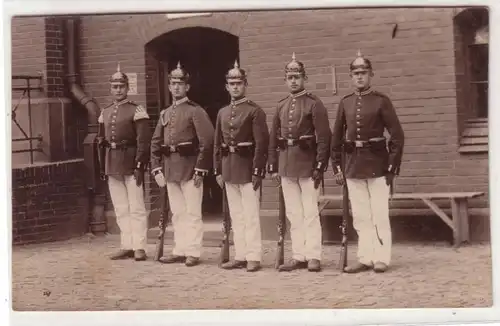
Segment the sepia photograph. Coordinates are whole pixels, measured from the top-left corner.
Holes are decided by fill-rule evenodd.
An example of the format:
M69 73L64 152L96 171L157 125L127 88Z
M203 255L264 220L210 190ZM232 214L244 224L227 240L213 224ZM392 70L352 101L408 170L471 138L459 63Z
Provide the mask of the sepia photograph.
M13 312L104 311L287 309L362 309L489 308L493 306L492 215L490 209L489 113L490 7L482 6L356 7L171 12L123 12L13 15L10 20L10 67L7 67L11 160L11 301Z

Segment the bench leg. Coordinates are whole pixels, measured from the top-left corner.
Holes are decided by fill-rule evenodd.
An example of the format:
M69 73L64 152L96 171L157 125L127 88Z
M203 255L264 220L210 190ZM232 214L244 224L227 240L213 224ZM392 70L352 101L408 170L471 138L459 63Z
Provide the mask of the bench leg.
M453 198L451 200L452 216L452 220L454 227L453 233L454 243L454 247L459 247L463 239L461 238L462 234L461 229L462 225L461 220L461 214L460 209L459 202L457 199Z
M460 219L461 225L460 229L461 233L460 237L461 237L462 242L470 243L470 238L469 219L468 202L467 198L460 198L462 199L458 199L458 204L460 215Z

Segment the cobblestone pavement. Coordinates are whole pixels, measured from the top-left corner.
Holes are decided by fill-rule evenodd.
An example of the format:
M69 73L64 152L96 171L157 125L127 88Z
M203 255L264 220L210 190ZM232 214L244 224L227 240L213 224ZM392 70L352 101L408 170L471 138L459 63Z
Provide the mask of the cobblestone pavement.
M154 244L150 243L147 249L150 258L146 262L124 261L110 261L106 256L117 248L118 238L114 236L93 238L88 236L63 242L17 247L13 249L13 310L132 310L155 309L212 309L223 308L232 309L293 308L370 308L487 307L492 305L492 264L489 244L476 244L455 249L446 244L394 244L392 269L384 274L377 274L370 272L353 275L341 274L335 269L339 255L339 246L324 246L323 272L311 273L305 270L279 274L273 267L276 242L264 242L264 269L256 273L248 273L244 270L230 271L218 269L217 262L220 249L215 247L204 247L203 264L190 268L183 265L165 265L153 262ZM350 262L355 258L355 245L350 245L349 250ZM165 252L169 252L171 245L166 243ZM291 257L288 250L285 257Z

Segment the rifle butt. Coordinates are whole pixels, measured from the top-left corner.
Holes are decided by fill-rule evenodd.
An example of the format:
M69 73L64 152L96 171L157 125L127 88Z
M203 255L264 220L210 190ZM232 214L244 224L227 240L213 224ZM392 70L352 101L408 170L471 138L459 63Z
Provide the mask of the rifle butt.
M278 242L278 246L276 255L275 268L277 269L284 264L284 240L286 232L286 213L283 193L281 184L279 187L279 211L278 230L279 238Z
M231 225L229 209L229 205L227 200L227 196L225 186L222 190L223 210L223 235L224 237L222 243L220 257L220 265L224 264L230 260L230 252L229 254L230 245L229 240Z
M155 255L154 257L154 261L159 261L162 256L163 258L164 250L164 233L159 236L159 239L156 245Z

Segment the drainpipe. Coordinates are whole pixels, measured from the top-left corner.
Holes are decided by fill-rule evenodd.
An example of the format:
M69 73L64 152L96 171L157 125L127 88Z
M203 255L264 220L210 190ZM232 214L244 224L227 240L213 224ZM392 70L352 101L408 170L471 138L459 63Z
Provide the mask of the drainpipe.
M101 109L95 100L86 94L80 85L79 66L78 68L79 50L78 46L80 21L80 18L69 18L65 20L66 37L66 43L68 63L67 88L75 101L86 109L88 114L88 132L84 140L84 151L85 179L87 183L89 212L88 221L89 232L98 235L104 235L107 231L107 222L105 214L106 192L105 183L99 178L99 164L97 152L97 137L99 126L98 119Z

